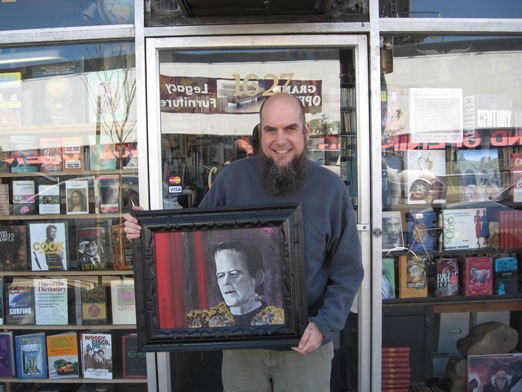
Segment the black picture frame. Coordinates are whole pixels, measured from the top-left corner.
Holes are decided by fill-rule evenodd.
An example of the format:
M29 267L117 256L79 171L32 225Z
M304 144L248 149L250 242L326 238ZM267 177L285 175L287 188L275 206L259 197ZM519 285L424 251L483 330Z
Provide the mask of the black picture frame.
M307 323L307 307L301 206L297 203L284 205L177 209L173 210L133 211L142 228L140 239L134 241L135 262L134 271L136 299L138 345L144 351L213 350L241 348L280 348L297 346ZM246 322L232 315L224 297L229 294L220 292L213 249L218 243L231 240L255 245L263 258L263 278L259 287L256 279L256 291L262 287L263 295L259 297L266 306L263 311L255 314L253 321Z

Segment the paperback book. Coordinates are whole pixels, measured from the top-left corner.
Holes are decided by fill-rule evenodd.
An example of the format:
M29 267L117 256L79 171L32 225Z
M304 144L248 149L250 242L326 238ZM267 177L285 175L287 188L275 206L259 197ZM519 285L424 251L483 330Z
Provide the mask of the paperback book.
M112 225L111 228L111 243L112 247L113 269L116 270L133 270L133 246L132 242L128 239L124 231L124 225Z
M54 222L52 223L29 223L29 233L31 253L31 267L32 271L53 271L68 270L67 222Z
M134 281L133 279L116 279L110 281L111 293L112 319L112 323L116 325L119 324L136 324L136 307Z
M6 293L4 283L4 278L0 276L0 325L4 325L5 323L5 302Z
M9 197L9 184L0 184L0 215L3 216L7 216L10 214Z
M395 258L386 257L382 259L382 299L391 299L395 298Z
M82 365L82 373L84 378L105 379L113 379L112 360L112 335L109 333L86 332L81 334L80 343L81 341Z
M47 137L43 138L40 138L40 155L42 160L41 169L42 172L54 172L62 170L62 152L61 143L62 141L60 137Z
M426 261L424 257L408 255L401 255L399 258L399 288L398 292L400 298L423 297L427 297L428 293Z
M387 211L382 213L382 224L383 228L382 247L382 251L390 251L394 249L400 248L404 248L404 242L401 215L399 211Z
M80 300L81 314L81 325L100 325L107 324L107 288L102 284L93 283L95 284L89 285L90 284L79 286L79 293L76 294L76 301Z
M518 259L515 257L501 257L494 260L494 293L498 295L513 294L518 293Z
M97 213L119 213L121 204L120 183L120 179L119 176L99 176L94 180L95 204Z
M88 188L89 190L88 181L84 180L67 180L66 183L66 208L67 214L89 214L89 208L88 199L89 195Z
M0 354L1 358L0 363L0 377L14 377L16 373L15 368L16 370L14 346L13 331L2 331L0 334Z
M445 250L468 249L475 249L489 247L489 227L487 210L484 208L470 209L459 209L449 210L447 209L442 212L443 216L443 245Z
M28 268L27 241L26 225L13 225L11 226L0 226L0 268L2 271L25 270Z
M47 336L47 349L48 361L49 379L72 378L79 378L80 371L79 356L79 346L77 333L73 331L66 332Z
M43 379L47 378L47 364L46 343L45 332L35 333L15 336L16 361L17 377L20 379Z
M461 181L460 185L461 191L461 201L474 201L499 200L501 192L501 182L499 169L498 150L476 149L465 149L458 151L457 166L461 176Z
M522 389L522 382L518 376L520 375L520 368L522 368L522 353L511 353L507 354L469 355L467 362L468 385L473 385L474 389L468 390L487 391L499 391L503 390L518 391ZM509 386L503 389L499 388L501 386ZM492 384L497 385L495 389Z
M446 178L446 157L445 150L408 150L406 153L405 162L407 179L406 188L408 204L414 204L429 205L433 199L443 198Z
M94 227L77 229L76 234L78 254L79 269L83 271L98 270L102 270L107 269L108 265L112 266L112 258L110 246L110 243L107 239L106 227L100 226L98 227Z
M67 172L71 171L72 172L82 171L84 168L83 141L83 139L81 136L73 137L66 137L62 138L63 170Z
M493 261L492 257L486 256L469 256L465 258L463 272L463 294L466 296L474 296L491 295L493 292Z
M7 314L6 318L7 324L13 325L20 324L26 325L35 323L34 291L33 282L32 280L19 280L15 279L14 281L6 284L7 310Z
M408 242L410 250L414 252L421 252L432 251L434 248L435 231L433 225L434 225L435 215L433 211L426 211L414 210L409 212L409 231Z
M35 213L35 180L13 180L12 184L13 198L13 210L12 208L13 215L29 215Z
M458 258L452 257L441 257L436 262L436 283L435 296L451 296L458 295L459 291L459 267Z
M123 368L123 378L146 378L147 374L146 360L146 356L145 352L140 351L138 347L137 334L124 334L122 337L122 346Z
M114 144L97 144L93 145L90 145L89 149L90 161L90 170L96 171L105 170L116 170L116 153Z
M35 319L36 325L68 325L68 292L67 279L53 278L49 278L43 279L38 278L33 279L34 285L35 309Z
M58 183L53 184L38 184L38 211L40 215L47 214L60 214L60 189Z

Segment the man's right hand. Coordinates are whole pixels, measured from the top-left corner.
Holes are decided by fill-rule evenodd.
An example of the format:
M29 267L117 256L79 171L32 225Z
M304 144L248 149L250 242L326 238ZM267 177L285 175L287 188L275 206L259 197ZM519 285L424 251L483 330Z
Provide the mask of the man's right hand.
M126 213L123 218L125 219L124 226L124 231L126 234L128 239L131 240L140 238L141 232L141 227L138 223L137 219L129 213ZM133 206L132 209L135 210L142 210L144 209L138 206Z

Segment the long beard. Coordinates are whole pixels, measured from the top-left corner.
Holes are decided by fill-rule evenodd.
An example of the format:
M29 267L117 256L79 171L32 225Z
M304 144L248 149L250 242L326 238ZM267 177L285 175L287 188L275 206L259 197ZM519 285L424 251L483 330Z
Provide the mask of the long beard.
M260 162L265 189L275 196L278 196L299 191L303 188L307 178L310 162L305 151L301 155L293 159L288 165L281 167L275 164L274 160L265 156L264 154L260 153Z

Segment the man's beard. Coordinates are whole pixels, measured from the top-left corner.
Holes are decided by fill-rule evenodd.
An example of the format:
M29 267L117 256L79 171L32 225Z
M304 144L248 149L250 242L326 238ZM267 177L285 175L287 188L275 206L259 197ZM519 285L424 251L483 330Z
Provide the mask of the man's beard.
M307 178L310 162L305 151L297 157L293 158L291 162L285 166L281 167L277 165L273 159L266 157L262 152L260 155L260 161L265 189L275 196L278 196L299 191L304 185Z

